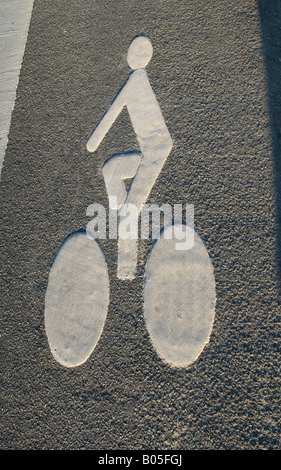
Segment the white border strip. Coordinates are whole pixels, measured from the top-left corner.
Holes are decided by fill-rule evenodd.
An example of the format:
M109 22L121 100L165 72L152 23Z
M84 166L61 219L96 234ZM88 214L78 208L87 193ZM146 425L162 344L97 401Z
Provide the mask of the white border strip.
M24 53L34 0L1 0L0 5L0 176L6 149L11 119L12 114L16 97L16 93L21 65Z

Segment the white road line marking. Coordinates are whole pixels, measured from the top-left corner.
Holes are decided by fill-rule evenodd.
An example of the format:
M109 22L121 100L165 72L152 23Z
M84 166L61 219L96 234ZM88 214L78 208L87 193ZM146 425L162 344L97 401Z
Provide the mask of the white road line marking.
M7 145L11 119L12 114L16 97L16 93L18 82L30 21L33 5L33 0L1 0L0 7L0 101L0 176Z

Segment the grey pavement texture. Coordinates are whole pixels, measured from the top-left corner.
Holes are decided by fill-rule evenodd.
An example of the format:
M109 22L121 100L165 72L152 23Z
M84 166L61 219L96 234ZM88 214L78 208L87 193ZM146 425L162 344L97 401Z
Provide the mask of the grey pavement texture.
M278 191L280 126L280 102L279 63L280 2L219 0L215 2L178 0L147 1L35 0L2 175L1 190L2 235L1 392L1 449L231 449L280 449L280 276L278 265L280 250L280 195ZM101 169L103 162L112 154L135 149L137 144L125 110L95 154L87 153L87 139L130 72L125 58L131 38L140 33L148 35L155 49L147 71L174 143L173 149L149 197L149 203L193 203L195 207L195 229L204 241L214 266L217 292L216 316L210 342L196 362L187 369L174 369L162 362L153 349L143 318L143 282L145 261L152 245L152 241L140 242L137 278L130 283L116 279L116 241L101 241L110 274L110 304L103 334L93 354L85 364L75 369L62 368L51 356L44 326L44 303L49 271L54 257L65 236L87 225L86 208L93 203L108 204Z

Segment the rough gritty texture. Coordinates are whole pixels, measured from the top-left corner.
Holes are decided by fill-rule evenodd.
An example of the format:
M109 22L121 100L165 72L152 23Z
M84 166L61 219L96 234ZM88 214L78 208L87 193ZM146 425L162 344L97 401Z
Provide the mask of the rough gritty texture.
M12 123L9 145L3 167L1 197L3 237L2 242L1 386L3 410L1 440L1 449L280 449L280 306L278 302L279 283L277 265L278 238L276 176L277 160L277 115L280 105L270 106L280 94L278 51L278 2L219 0L215 2L167 0L157 1L117 0L35 0L34 8ZM161 362L151 346L144 322L142 293L144 265L151 243L141 242L137 278L130 283L116 279L116 244L110 240L102 242L111 277L111 300L104 331L96 350L86 364L74 370L64 369L51 357L44 328L44 299L49 270L56 252L67 234L87 225L86 207L95 202L107 204L107 197L101 171L102 163L113 153L136 149L137 143L124 112L94 156L86 151L87 139L129 73L126 58L127 47L133 36L140 33L147 34L153 43L154 55L147 71L174 143L170 156L150 195L150 203L195 203L195 228L204 240L215 269L217 296L216 317L209 345L194 365L187 370L175 370ZM258 5L263 13L260 25ZM266 61L275 64L266 68Z

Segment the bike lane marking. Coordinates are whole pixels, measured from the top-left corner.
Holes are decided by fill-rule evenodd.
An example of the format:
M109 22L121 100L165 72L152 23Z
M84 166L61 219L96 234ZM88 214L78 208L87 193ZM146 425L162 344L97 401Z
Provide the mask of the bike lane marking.
M212 264L203 242L194 232L192 219L192 228L187 225L166 226L162 235L153 248L146 269L146 279L144 292L145 316L151 340L160 357L175 367L186 367L196 360L209 340L215 313L215 280ZM122 110L126 105L139 143L141 153L132 152L111 156L102 167L110 204L114 211L121 205L119 213L117 278L124 280L134 280L137 263L138 216L159 173L172 148L172 141L159 106L144 69L152 55L152 46L148 37L136 36L131 42L127 56L128 63L133 71L91 135L87 143L88 152L94 152L98 147ZM87 236L79 234L69 238L61 246L50 272L45 305L45 324L50 348L56 360L66 367L75 367L84 363L92 353L100 337L107 314L109 290L106 264L99 246L95 244L96 233L92 233L90 225ZM121 183L126 176L134 178L127 194ZM179 248L177 241L182 240L184 232L189 241ZM132 194L139 171L142 175L136 191ZM106 227L106 220L100 220L102 226ZM105 208L101 213L103 219L106 213ZM89 209L94 212L94 204ZM113 197L117 202L111 204ZM92 227L95 231L96 221ZM100 213L100 205L96 208Z
M31 16L34 0L2 0L0 6L0 54L1 58L0 75L0 177L8 141L8 137L11 119L12 114L16 97L16 93L19 77Z

